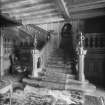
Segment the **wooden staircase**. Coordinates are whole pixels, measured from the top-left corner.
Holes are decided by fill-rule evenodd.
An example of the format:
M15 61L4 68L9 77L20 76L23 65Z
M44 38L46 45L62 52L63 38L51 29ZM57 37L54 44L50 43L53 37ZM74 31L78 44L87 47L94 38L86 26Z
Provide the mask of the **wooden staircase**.
M54 51L49 58L47 63L45 67L46 68L41 71L43 72L40 72L38 78L24 78L23 81L25 83L32 86L36 87L52 89L57 90L65 90L70 91L75 90L79 91L83 92L82 91L86 93L86 94L89 93L93 92L96 88L95 86L91 84L87 81L85 81L83 82L76 79L76 74L73 74L72 62L73 62L72 60L68 59L70 57L65 56L65 55L61 49L58 49Z
M39 73L39 77L38 78L30 79L25 78L24 77L23 82L36 86L44 87L52 89L56 89L63 90L65 89L66 82L69 81L66 79L75 80L75 74L74 76L73 72L71 68L71 63L73 62L69 60L71 59L67 59L66 61L64 53L62 49L58 49L54 51L49 58L47 63L45 67L45 69L41 70L43 71Z
M58 82L62 82L62 79L65 79L66 82L67 75L70 79L75 79L75 75L72 74L71 63L71 61L69 60L65 62L65 58L64 55L65 57L63 50L59 49L58 49L54 51L48 60L47 64L46 65L45 76L46 80L57 82L60 83Z

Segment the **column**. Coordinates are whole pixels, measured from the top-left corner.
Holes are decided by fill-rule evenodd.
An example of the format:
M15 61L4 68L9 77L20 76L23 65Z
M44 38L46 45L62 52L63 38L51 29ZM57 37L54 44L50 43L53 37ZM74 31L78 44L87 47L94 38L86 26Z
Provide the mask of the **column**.
M88 51L84 50L84 45L83 47L84 42L83 44L84 36L83 37L82 32L81 34L79 43L78 52L79 57L78 64L79 76L79 80L83 82L85 81L84 67L84 58L86 54L86 52Z
M84 54L80 54L79 57L79 62L78 66L79 72L79 80L83 82L85 81L84 66ZM82 48L82 50L83 50L83 49Z
M37 64L39 56L39 51L34 49L32 50L33 60L33 67L32 76L33 78L38 77L39 68L38 70L37 65Z
M0 71L0 81L2 79L3 71L3 39L2 30L0 28L1 33L0 31L0 64L1 62Z

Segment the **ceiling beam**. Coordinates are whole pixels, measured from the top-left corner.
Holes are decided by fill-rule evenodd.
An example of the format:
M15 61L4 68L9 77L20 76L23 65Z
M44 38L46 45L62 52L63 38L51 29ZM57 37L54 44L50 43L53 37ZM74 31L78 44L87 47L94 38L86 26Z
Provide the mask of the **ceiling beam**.
M58 12L54 9L48 9L46 10L40 11L36 11L31 13L29 12L30 13L17 14L13 13L15 14L10 13L11 16L15 16L17 18L27 17L31 17L31 15L35 16L35 15L39 16L37 15L42 15L51 13L55 13Z
M39 11L39 12L43 10L45 10L49 8L59 9L52 4L43 4L45 5L41 4L39 5L29 7L19 8L17 10L17 8L5 10L2 10L3 13L11 13L11 11L14 15L14 13L17 14L21 14L31 12Z
M36 18L36 20L33 16L33 18L25 18L27 19L22 18L22 21L31 21L29 20L34 21L40 21L49 20L62 19L64 18L58 16L54 16L53 17L49 17L45 18L47 17L40 18Z
M19 20L20 18L23 19L38 19L43 18L41 19L45 18L56 17L64 17L60 14L62 13L58 13L52 12L54 13L44 13L40 15L33 15L20 17ZM17 17L17 19L18 19L18 18Z
M69 18L70 18L70 14L66 5L66 4L64 0L60 0L63 6L66 13Z
M74 0L66 0L67 4L67 6L81 6L90 5L102 3L105 3L105 0L77 0L78 1ZM79 3L77 2L79 1Z
M69 10L69 11L73 12L77 12L82 11L95 9L100 8L104 8L105 6L105 2L100 2L102 3L98 2L100 3L93 3L89 4L91 3L86 4L88 3L81 5L77 5L69 6L71 5L68 6Z
M34 3L42 2L44 0L33 0L35 1L31 0L17 0L19 1L15 0L7 0L9 1L2 0L2 5L8 5L6 4L10 5L23 4L24 5L28 3L28 4L33 2Z
M104 11L100 11L88 12L89 11L85 12L87 11L81 13L77 12L79 13L71 13L72 17L72 19L84 19L96 17L100 16L104 16L105 14L105 9Z
M70 17L68 13L67 7L66 6L66 2L65 4L64 0L63 1L61 0L54 0L54 1L56 5L57 7L58 5L59 11L61 11L63 15L63 16L67 19Z
M43 19L39 20L41 19L35 20L36 19L32 20L23 20L22 23L23 25L28 24L36 24L34 25L44 24L56 22L64 21L64 19L62 18L54 17L56 18L52 17L54 18Z
M9 4L3 5L2 5L1 9L3 10L1 11L6 11L16 9L25 8L26 9L34 6L38 7L38 4L40 9L40 6L45 6L43 5L47 6L45 5L51 5L49 6L54 5L52 2L40 2L43 0L39 0L39 2L34 2L32 3L28 1L26 2L21 3L17 2L16 4L12 4L8 5ZM35 1L37 0L33 0Z

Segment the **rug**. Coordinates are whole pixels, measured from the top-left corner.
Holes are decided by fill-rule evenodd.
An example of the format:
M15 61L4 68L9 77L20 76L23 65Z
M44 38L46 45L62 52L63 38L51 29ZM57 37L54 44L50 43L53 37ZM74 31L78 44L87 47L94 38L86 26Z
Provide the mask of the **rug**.
M85 103L83 100L82 96L81 98L82 94L79 92L75 91L69 92L65 91L53 90L42 88L36 88L28 86L27 86L23 89L25 90L17 90L13 93L12 98L12 105L97 105L102 105L102 103L99 97L92 96L86 95L84 99L85 99ZM0 100L1 104L0 102L0 105L9 105L9 99L7 98L4 102L5 103L2 103L3 101ZM84 103L84 104L82 103L84 102Z

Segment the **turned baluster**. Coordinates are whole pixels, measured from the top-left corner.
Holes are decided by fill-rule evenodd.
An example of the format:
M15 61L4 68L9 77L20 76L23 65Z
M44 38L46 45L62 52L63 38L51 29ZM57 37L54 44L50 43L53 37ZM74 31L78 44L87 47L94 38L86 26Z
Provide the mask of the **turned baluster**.
M92 37L92 47L95 48L96 46L96 36L94 34Z
M104 44L105 40L104 36L101 36L100 40L101 46L102 47L104 47L105 45Z
M97 47L101 48L100 47L100 38L101 37L97 36Z
M90 38L89 34L86 34L85 43L86 48L89 48L90 46Z
M85 46L87 49L88 45L88 38L86 36L85 41Z

